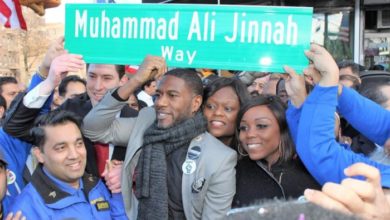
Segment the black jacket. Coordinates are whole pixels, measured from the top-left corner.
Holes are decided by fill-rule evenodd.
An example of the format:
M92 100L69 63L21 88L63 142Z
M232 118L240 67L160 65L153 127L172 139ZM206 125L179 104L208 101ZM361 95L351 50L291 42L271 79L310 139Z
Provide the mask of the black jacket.
M236 194L234 197L232 207L239 207L251 205L256 202L266 199L280 198L284 199L295 198L295 199L302 195L306 188L316 189L320 189L321 187L309 173L299 159L294 159L288 162L284 162L272 165L270 172L261 161L252 161L249 157L245 157L238 161L236 168Z
M19 96L12 108L7 114L3 127L6 132L14 137L30 143L34 143L34 139L30 134L30 129L33 127L34 121L39 114L40 109L31 109L26 107L23 103L23 96ZM69 111L74 113L82 119L85 117L92 108L92 104L86 92L77 96L72 99L69 99L58 108ZM94 144L90 139L84 137L84 140L87 152L87 161L86 172L95 176L99 176L96 160ZM112 159L124 160L126 149L125 147L115 146ZM138 112L126 105L121 112L121 117L137 117Z

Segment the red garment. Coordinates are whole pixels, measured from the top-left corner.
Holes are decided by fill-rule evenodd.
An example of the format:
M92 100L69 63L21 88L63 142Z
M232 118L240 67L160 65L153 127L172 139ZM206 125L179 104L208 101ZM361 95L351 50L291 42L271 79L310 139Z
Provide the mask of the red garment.
M103 174L105 168L106 160L109 160L109 144L104 144L99 142L95 142L97 143L94 143L96 157L98 170L99 174L102 175L102 172Z

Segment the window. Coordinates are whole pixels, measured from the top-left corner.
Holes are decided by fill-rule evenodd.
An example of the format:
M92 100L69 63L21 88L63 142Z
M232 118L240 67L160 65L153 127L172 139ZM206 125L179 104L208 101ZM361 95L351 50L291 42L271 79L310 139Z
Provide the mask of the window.
M312 42L322 45L332 54L336 61L345 60L353 60L353 35L349 33L353 33L353 12L350 10L340 10L334 9L329 12L318 12L313 14L312 31Z
M365 33L364 40L364 63L367 68L374 70L385 70L389 71L390 70L389 66L390 62L390 35L387 33Z

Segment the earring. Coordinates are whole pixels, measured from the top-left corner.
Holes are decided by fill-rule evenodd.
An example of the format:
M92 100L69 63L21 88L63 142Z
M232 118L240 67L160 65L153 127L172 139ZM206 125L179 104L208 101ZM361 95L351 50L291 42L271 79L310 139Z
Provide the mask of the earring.
M282 143L282 140L280 139L278 147L279 154L279 158L283 156L284 152L284 147Z
M239 139L239 132L237 128L236 127L235 133L236 134L234 134L237 141L237 150L239 154L239 155L243 157L248 156L248 153L246 153L246 154L241 151L244 149L241 149L241 145Z
M248 156L248 153L246 153L246 154L242 152L242 148L240 144L238 144L238 146L237 150L239 154L243 157Z

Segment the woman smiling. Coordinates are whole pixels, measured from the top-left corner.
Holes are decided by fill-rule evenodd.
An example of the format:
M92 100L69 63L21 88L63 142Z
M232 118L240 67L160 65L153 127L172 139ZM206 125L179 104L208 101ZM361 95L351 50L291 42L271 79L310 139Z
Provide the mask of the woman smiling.
M226 145L231 147L237 151L238 141L236 137L236 132L237 116L241 105L249 99L249 94L244 84L239 79L221 77L213 81L205 87L204 96L203 113L207 120L208 126L207 131Z
M293 141L290 135L285 116L285 109L283 104L279 98L275 96L260 96L252 99L243 105L238 115L237 121L239 130L239 140L241 144L239 151L243 158L238 163L236 168L237 172L236 176L237 180L236 193L233 203L233 207L238 207L251 204L258 200L274 198L296 198L302 195L306 188L314 188L319 190L320 186L308 172L296 155Z

